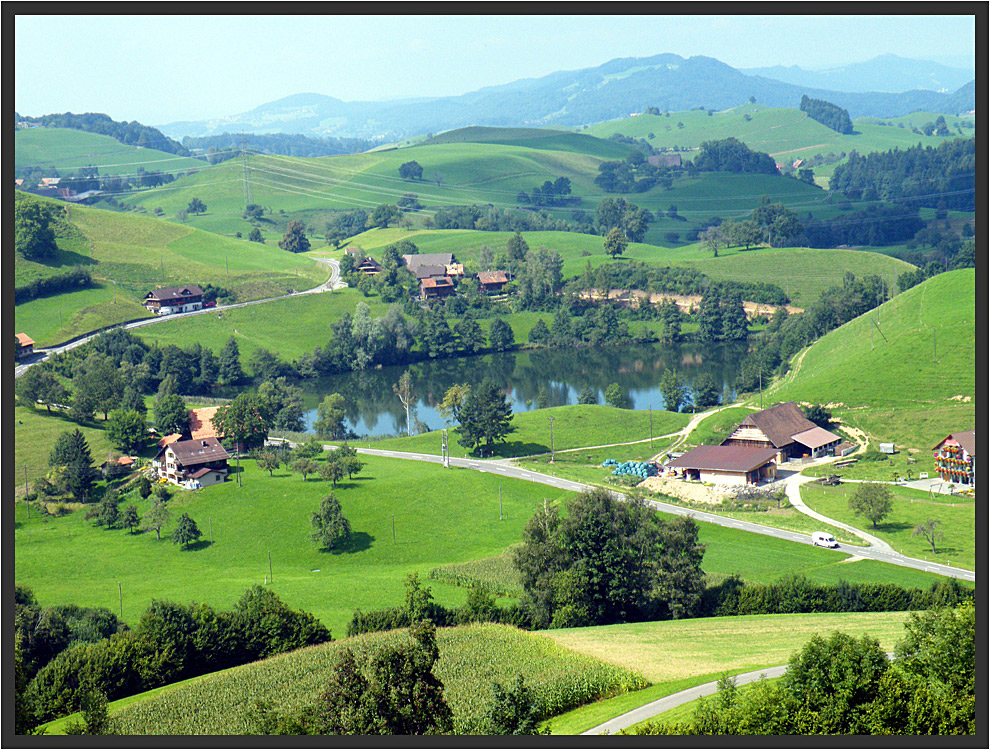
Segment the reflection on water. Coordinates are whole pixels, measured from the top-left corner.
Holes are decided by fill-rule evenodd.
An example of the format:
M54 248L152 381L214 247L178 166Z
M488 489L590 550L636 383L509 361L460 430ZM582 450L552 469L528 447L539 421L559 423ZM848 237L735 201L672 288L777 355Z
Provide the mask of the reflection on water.
M417 421L432 430L446 426L435 408L451 385L458 383L480 384L486 377L501 385L515 413L535 409L542 388L551 406L576 404L580 392L589 387L599 390L599 403L604 403L603 392L611 383L619 383L631 409L662 409L663 403L657 387L664 369L675 369L689 387L701 375L707 372L722 389L724 396L733 397L731 385L748 348L746 341L722 344L683 343L674 345L642 344L594 349L586 348L539 350L420 362L408 366L418 399L413 428L416 433ZM304 418L309 432L316 419L316 407L325 395L335 392L344 395L349 429L361 436L406 434L406 414L392 388L406 367L390 367L378 370L348 373L299 383L304 391L304 402L309 409Z

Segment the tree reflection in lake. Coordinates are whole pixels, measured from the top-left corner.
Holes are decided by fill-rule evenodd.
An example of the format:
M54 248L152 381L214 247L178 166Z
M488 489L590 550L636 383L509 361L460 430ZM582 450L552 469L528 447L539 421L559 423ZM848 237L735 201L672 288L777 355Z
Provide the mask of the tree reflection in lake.
M602 394L611 383L618 383L633 410L662 409L662 399L657 388L664 369L676 370L689 389L700 375L707 373L722 387L724 397L733 398L732 384L748 348L747 342L712 344L687 342L673 345L637 344L617 347L534 350L418 362L405 367L389 367L378 370L355 372L299 382L304 392L304 403L309 410L304 418L309 432L316 417L316 406L326 394L336 392L344 395L347 427L360 436L406 434L406 412L392 388L406 368L410 371L417 402L414 418L434 430L446 426L436 408L448 388L457 383L479 384L486 378L492 378L506 393L515 413L535 409L539 391L546 390L551 406L577 404L579 392L586 388L598 389L600 403L605 403Z

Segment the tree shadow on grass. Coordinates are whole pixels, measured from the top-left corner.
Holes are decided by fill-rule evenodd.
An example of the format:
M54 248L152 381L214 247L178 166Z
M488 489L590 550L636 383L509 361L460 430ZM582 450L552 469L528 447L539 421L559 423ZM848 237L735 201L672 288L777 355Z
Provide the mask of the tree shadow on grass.
M911 530L915 527L913 524L901 522L887 522L885 523L878 524L876 530L888 533L896 533Z
M354 532L341 544L328 552L334 555L348 554L365 551L369 549L376 538L365 532Z
M531 442L514 441L495 445L492 449L491 454L486 450L483 456L479 452L471 455L475 457L491 458L490 457L506 458L545 453L550 453L549 445Z
M201 539L197 541L192 543L184 548L184 551L198 551L210 547L214 543L208 540Z

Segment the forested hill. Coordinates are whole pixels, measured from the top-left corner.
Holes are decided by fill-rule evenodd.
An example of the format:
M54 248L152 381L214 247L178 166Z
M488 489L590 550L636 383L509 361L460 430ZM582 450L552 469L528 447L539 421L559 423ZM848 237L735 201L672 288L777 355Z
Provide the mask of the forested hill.
M769 107L797 107L803 95L828 101L847 111L852 118L863 116L893 117L920 110L954 114L975 108L975 84L968 84L952 94L918 90L901 93L852 93L806 88L758 76L748 76L714 58L697 56L686 59L672 53L650 57L616 59L595 68L558 72L545 76L482 89L459 96L382 102L346 102L321 94L292 95L260 106L245 113L209 121L176 122L161 128L172 136L206 136L226 132L288 132L324 136L378 138L387 140L470 126L512 127L557 125L578 126L610 120L655 107L663 110L680 111L700 108L722 110L742 104L752 98Z
M74 114L70 112L59 114L51 114L35 117L21 115L15 112L15 123L35 123L45 127L74 129L109 136L124 144L154 149L160 151L181 156L190 156L189 152L182 144L168 137L156 128L142 124L136 121L126 122L113 121L108 115L97 113Z

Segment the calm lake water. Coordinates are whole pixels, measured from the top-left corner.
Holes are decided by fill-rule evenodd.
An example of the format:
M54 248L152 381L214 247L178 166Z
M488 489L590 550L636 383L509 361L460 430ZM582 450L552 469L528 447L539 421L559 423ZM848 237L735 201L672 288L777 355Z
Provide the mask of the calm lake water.
M376 437L406 433L406 413L392 389L402 373L409 368L418 402L413 417L413 433L424 425L432 431L447 426L435 408L448 388L457 383L479 384L486 378L492 378L506 393L515 413L536 409L541 388L547 392L550 406L577 404L579 393L588 387L598 389L600 403L604 403L603 392L611 383L618 383L626 395L628 408L640 410L661 409L664 403L657 388L665 368L675 370L689 387L706 372L723 388L723 398L734 396L731 385L748 348L747 341L719 344L685 343L672 345L646 344L590 349L539 350L420 362L412 365L338 375L300 383L304 390L304 402L309 410L304 418L309 433L316 418L316 407L325 395L336 392L345 397L348 428L358 435Z

